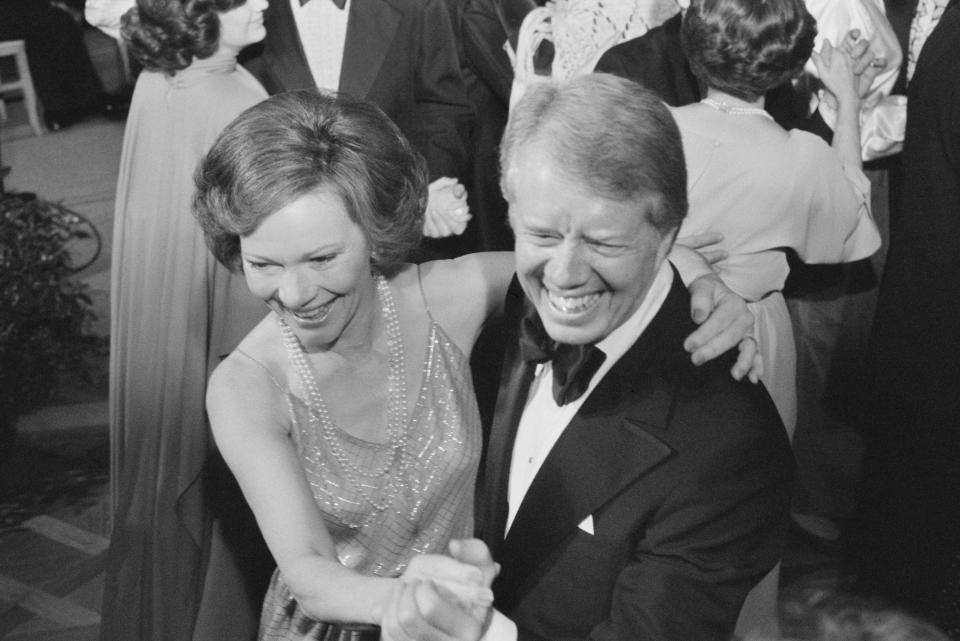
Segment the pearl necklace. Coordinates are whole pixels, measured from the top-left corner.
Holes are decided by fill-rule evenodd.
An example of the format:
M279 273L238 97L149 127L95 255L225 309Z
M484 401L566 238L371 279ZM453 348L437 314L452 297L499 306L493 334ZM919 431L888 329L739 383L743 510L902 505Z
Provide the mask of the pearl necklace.
M772 116L763 108L755 107L743 107L733 106L721 101L711 98L703 98L701 102L721 112L733 115L756 115L765 117L768 119L773 120Z
M406 410L405 358L398 314L389 286L381 273L375 273L374 277L385 323L389 358L388 379L387 433L391 456L380 469L364 469L354 463L345 450L343 437L330 416L312 368L308 362L301 343L287 323L282 318L278 318L284 344L290 361L297 373L308 397L310 428L320 433L325 444L347 480L374 509L364 523L347 523L351 528L361 527L392 504L398 493L407 487L407 469L410 461L405 451L407 443ZM380 478L380 492L375 492L375 486L369 481L362 481L366 479Z

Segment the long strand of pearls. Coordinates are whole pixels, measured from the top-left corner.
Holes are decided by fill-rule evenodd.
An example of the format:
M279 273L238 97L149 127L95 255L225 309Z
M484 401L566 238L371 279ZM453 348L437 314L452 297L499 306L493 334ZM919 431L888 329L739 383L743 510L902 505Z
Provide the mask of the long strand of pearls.
M387 433L391 456L380 469L364 469L353 462L345 450L343 438L331 417L301 343L287 323L280 317L279 322L283 341L290 361L298 375L307 394L311 428L318 430L331 454L340 467L346 479L374 509L371 518L391 505L397 494L407 486L407 470L409 462L406 453L407 438L406 421L407 413L404 351L398 313L390 288L382 274L375 272L374 277L385 325L388 349L388 392ZM380 492L371 492L372 484L361 479L379 479ZM349 527L358 527L364 524L348 523Z

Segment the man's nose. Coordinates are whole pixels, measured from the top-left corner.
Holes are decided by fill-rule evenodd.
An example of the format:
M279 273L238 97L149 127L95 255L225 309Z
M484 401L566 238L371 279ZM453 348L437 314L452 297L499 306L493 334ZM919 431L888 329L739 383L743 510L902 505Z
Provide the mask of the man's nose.
M565 240L556 247L554 252L546 267L545 274L550 285L560 288L571 288L579 286L586 281L589 270L585 254L585 248L582 242L575 240Z

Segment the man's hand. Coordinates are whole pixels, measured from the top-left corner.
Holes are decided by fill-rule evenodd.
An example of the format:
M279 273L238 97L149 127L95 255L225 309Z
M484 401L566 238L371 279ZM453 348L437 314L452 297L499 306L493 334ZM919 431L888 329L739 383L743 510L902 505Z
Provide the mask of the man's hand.
M479 539L473 538L471 539L456 539L451 541L449 545L449 551L452 557L461 563L476 566L482 572L482 585L489 588L500 571L500 565L494 561L488 547Z
M738 381L747 375L753 383L758 382L764 370L756 339L753 335L754 318L745 301L726 286L716 274L708 274L698 278L689 284L688 289L691 295L691 313L693 320L701 326L684 341L684 348L692 354L692 363L699 365L713 359L735 346L739 345L739 356L730 374Z
M484 623L444 596L444 592L431 582L417 580L409 582L396 581L397 587L381 621L381 634L384 641L478 641L482 636Z

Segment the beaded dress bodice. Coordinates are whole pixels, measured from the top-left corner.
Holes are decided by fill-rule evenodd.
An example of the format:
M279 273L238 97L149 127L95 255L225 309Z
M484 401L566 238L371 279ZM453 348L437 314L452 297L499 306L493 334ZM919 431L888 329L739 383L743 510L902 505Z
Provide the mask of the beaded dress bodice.
M360 477L368 492L379 489L381 483L395 482L399 485L390 505L380 510L365 499L363 488L352 487L341 471L341 467L320 434L311 429L310 409L301 398L286 392L292 424L291 431L315 499L336 546L340 562L365 574L394 577L403 572L410 557L420 553L445 553L448 540L472 535L474 486L480 451L480 422L467 358L435 322L431 322L420 390L406 425L407 439L403 454L407 463L400 472L404 478ZM388 443L369 443L340 431L344 452L357 467L372 470L385 470L393 453Z
M481 448L481 426L467 357L431 316L419 390L414 404L401 425L400 437L379 444L353 437L332 423L320 398L320 409L274 379L285 398L290 419L290 436L295 444L306 477L342 564L363 574L387 577L400 576L413 556L423 553L446 553L449 540L473 536L474 487ZM312 620L293 597L277 569L264 600L259 639L267 640L324 639L326 623Z

